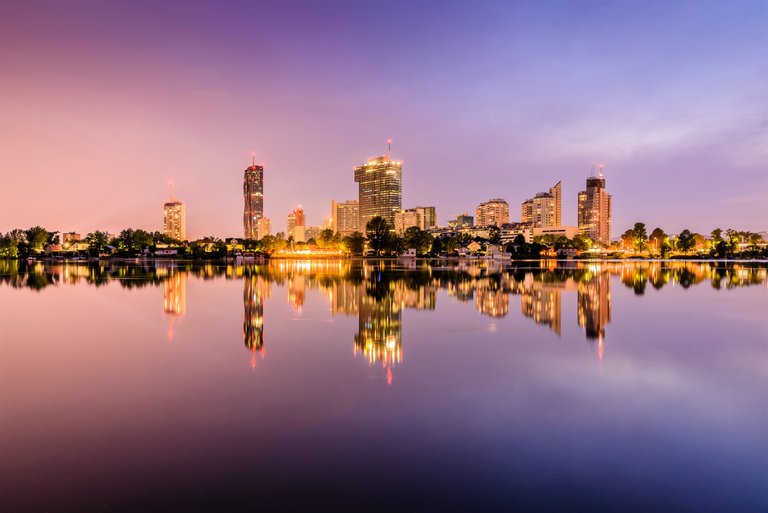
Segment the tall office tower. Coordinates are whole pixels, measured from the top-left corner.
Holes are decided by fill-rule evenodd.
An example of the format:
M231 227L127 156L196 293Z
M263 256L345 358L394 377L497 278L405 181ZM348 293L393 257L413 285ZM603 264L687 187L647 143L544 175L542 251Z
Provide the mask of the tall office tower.
M561 182L558 182L554 187L550 188L548 192L539 193L533 198L525 200L521 205L521 221L524 223L531 223L533 228L544 228L561 226L562 217L561 214Z
M171 189L171 194L170 201L164 204L163 213L163 234L179 240L186 240L186 218L185 205L174 198Z
M260 217L257 221L257 238L260 239L268 235L271 235L271 219L264 217Z
M258 219L263 217L263 175L264 169L262 165L257 165L254 160L251 166L247 168L244 173L243 189L244 199L244 237L247 239L253 239L258 238Z
M342 202L332 201L332 207L331 228L335 233L339 233L343 236L349 235L355 232L360 232L359 221L359 202L355 199Z
M366 164L354 168L354 179L359 185L359 220L358 224L360 231L364 231L367 224L374 217L381 216L393 227L395 214L402 209L402 162L392 160L390 152L387 155L369 159Z
M502 199L498 198L481 203L476 209L476 225L480 227L484 227L493 225L498 227L509 222L509 207L507 202Z
M580 233L588 236L601 245L606 246L610 244L611 200L611 196L605 191L605 180L603 176L604 168L600 165L598 177L591 176L586 179L586 190L578 193L578 228Z
M301 206L299 206L290 213L289 212L287 223L287 236L293 236L295 242L305 242L305 219L304 212Z

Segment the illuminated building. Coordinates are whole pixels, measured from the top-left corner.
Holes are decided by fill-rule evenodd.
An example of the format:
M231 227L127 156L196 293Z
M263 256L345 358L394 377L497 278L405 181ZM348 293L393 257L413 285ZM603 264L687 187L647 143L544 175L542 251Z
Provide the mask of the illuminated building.
M293 237L295 242L305 242L305 219L304 212L301 206L299 206L289 214L287 220L287 233L288 237Z
M476 225L480 227L495 226L499 227L504 224L509 223L509 205L505 200L498 198L481 203L476 209Z
M371 219L377 216L383 217L390 226L394 226L395 214L402 209L402 162L391 160L390 154L370 159L364 164L354 168L354 181L359 184L359 220L358 225L362 231Z
M251 239L259 238L258 225L258 220L263 217L263 175L264 169L262 165L258 165L254 163L249 167L245 169L243 185L244 203L244 238Z
M578 193L578 226L579 232L589 237L601 245L606 246L610 244L611 218L611 196L605 191L605 180L603 176L603 168L601 164L598 177L590 176L586 181L586 190Z
M400 211L395 214L394 227L396 232L402 234L408 227L417 227L423 230L436 227L436 211L435 207L423 207L419 206L414 208Z
M64 243L68 243L79 242L81 239L81 234L74 232L65 232L67 233L63 233L63 238L62 242Z
M414 209L419 216L420 223L419 226L422 230L427 230L433 228L437 226L437 222L436 209L434 206L428 206L426 207L418 206Z
M271 219L264 217L260 217L257 221L257 238L260 239L268 235L271 235Z
M460 214L454 219L448 221L448 227L455 229L468 228L474 226L474 217L469 215L465 212Z
M534 237L550 235L558 237L562 236L571 239L576 236L579 232L578 228L574 226L554 226L556 227L542 228L533 228L532 232Z
M360 232L359 221L359 202L355 199L342 202L332 201L331 228L335 233L339 233L342 237L356 232Z
M419 227L420 223L419 216L415 209L409 209L407 210L402 210L396 213L394 219L394 226L396 233L403 234L408 227Z
M549 189L549 192L538 193L534 198L528 199L521 204L521 221L525 223L531 223L533 228L543 228L560 226L562 221L561 209L562 201L562 187L560 181L555 186Z
M178 240L186 240L186 220L185 205L181 202L173 198L172 191L170 201L164 204L163 215L163 233L168 236Z

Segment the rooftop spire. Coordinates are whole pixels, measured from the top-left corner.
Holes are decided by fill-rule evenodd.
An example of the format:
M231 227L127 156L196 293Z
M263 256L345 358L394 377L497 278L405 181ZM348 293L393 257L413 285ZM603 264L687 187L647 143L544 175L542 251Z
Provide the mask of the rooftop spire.
M254 152L251 153L252 161L252 165L255 165L255 159L256 153Z
M390 137L387 141L388 145L388 160L391 160L391 146L392 140Z

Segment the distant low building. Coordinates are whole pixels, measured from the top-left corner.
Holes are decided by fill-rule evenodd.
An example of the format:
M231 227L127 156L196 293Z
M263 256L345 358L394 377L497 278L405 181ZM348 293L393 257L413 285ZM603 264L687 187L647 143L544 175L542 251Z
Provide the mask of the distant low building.
M571 239L577 235L578 235L579 231L578 227L574 226L557 226L553 227L541 228L534 227L532 233L533 237L537 237L549 235L557 236L558 237L562 236Z
M447 224L451 228L457 229L471 227L474 225L474 217L470 215L466 212L459 214L454 220L449 220Z
M63 238L62 242L65 243L72 243L77 242L81 240L81 234L74 232L65 232L67 233L63 233Z
M262 217L257 219L257 238L261 239L266 236L271 235L271 219L264 217Z
M504 243L508 243L513 242L518 235L522 235L525 239L526 244L532 242L533 238L533 229L530 223L507 223L501 227L500 234L501 241Z

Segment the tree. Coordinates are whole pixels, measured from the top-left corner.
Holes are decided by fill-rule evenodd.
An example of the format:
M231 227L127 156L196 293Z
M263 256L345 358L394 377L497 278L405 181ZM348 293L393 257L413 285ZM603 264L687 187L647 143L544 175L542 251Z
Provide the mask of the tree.
M501 229L497 226L489 226L489 236L488 241L492 244L499 244L501 240Z
M723 241L722 234L723 230L720 228L715 228L711 233L711 238L715 245L719 242Z
M371 248L377 256L381 254L381 252L387 249L390 236L390 226L382 216L376 216L369 221L366 225L366 239Z
M320 248L330 248L334 246L334 233L332 229L328 228L321 231L317 239L317 243Z
M40 251L42 247L47 241L49 237L49 232L45 229L39 226L36 226L24 231L25 238L30 247L34 251Z
M593 243L592 239L590 239L587 235L583 234L578 234L572 239L574 248L580 251L585 251L590 249Z
M634 242L635 238L633 229L627 229L621 236L622 246L626 249L634 247Z
M347 236L343 238L343 243L346 248L348 252L354 256L359 256L363 255L365 242L365 237L359 232L353 232L352 234Z
M677 245L678 249L682 251L686 254L694 247L695 243L695 235L689 229L685 229L677 236Z
M638 249L638 251L643 251L647 246L648 236L647 238L646 228L645 224L641 222L637 222L632 230L634 247Z
M417 253L421 255L429 253L432 247L434 239L432 235L416 226L407 228L404 234L405 246L408 248L416 249Z
M19 241L14 238L10 232L4 235L0 234L0 258L17 258L18 254L18 247Z
M87 234L84 240L89 246L89 251L92 255L95 254L97 255L103 251L108 243L108 236L106 232L97 231Z
M656 227L651 233L649 237L649 242L653 249L660 252L663 241L667 237L663 230L659 227Z

